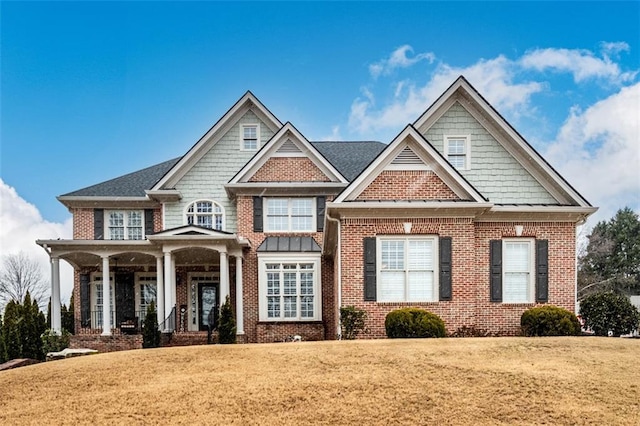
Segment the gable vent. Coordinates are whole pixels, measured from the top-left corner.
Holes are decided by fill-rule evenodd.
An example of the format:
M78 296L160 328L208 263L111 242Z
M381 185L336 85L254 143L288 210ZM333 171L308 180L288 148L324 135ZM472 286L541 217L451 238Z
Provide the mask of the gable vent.
M287 139L278 149L275 153L284 154L301 153L301 151L298 146L289 139Z
M405 147L396 157L391 163L397 165L420 165L424 164L423 160L409 147Z

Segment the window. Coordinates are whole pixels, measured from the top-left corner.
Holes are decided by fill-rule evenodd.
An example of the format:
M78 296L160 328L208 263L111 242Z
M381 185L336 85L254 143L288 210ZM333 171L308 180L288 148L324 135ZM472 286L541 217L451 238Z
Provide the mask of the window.
M308 321L321 319L321 313L319 287L320 272L319 267L319 256L315 257L307 257L297 260L286 260L276 257L260 258L260 321Z
M503 241L503 303L529 303L533 301L534 291L534 264L533 241L529 239L507 239Z
M246 124L241 126L241 150L254 151L259 148L259 124Z
M129 211L107 211L107 224L106 222L108 239L113 240L142 240L144 237L143 216L144 217L143 211L139 210L133 210Z
M92 306L93 306L91 314L92 324L92 328L102 328L103 324L103 309L104 301L103 290L102 275L95 275L93 278L93 288L91 292L92 298ZM111 326L114 327L115 315L114 308L115 304L114 275L111 273L109 282L110 292L110 312Z
M452 165L454 167L459 170L463 170L470 169L470 136L445 136L444 138L445 142L444 147L447 159Z
M211 201L196 201L188 206L186 212L186 222L190 225L194 225L217 230L223 230L224 216L224 211L220 205Z
M379 257L377 261L378 267L378 291L377 300L381 302L430 302L438 300L437 271L436 267L437 251L437 237L422 238L382 237L377 239Z
M138 311L135 315L142 321L145 319L149 305L153 302L157 311L162 308L157 306L157 277L155 273L151 274L136 274L137 287L139 292L136 292Z
M316 232L315 221L315 200L312 198L266 198L266 211L265 232L287 231L294 232Z

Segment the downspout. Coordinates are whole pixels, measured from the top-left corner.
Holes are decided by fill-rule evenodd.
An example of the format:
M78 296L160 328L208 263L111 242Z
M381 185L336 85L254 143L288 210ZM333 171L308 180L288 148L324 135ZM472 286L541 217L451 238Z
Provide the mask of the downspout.
M338 282L337 299L337 306L338 308L336 324L337 336L338 340L342 339L341 333L340 308L342 304L341 289L341 239L341 223L339 219L331 217L327 211L326 218L328 220L337 223L337 234L338 232L337 241L337 262L338 274L337 278Z

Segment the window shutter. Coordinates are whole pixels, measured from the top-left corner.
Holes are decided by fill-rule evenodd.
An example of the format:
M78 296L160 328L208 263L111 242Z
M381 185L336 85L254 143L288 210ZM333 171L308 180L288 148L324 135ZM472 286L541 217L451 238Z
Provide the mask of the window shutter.
M439 240L439 301L448 301L452 300L452 269L451 271L452 263L452 237L441 237Z
M94 240L104 240L104 209L94 209Z
M536 301L544 303L548 301L548 240L536 240Z
M490 240L490 300L493 302L502 302L502 240Z
M81 327L85 328L90 326L90 274L80 274L80 295L81 317Z
M317 229L318 233L323 231L324 221L326 198L325 196L320 196L316 198L317 218Z
M263 232L263 197L253 196L253 232Z
M376 294L376 238L368 237L364 239L364 301L376 301L377 298Z
M145 235L152 235L154 232L154 213L153 209L145 209L144 214L145 212Z

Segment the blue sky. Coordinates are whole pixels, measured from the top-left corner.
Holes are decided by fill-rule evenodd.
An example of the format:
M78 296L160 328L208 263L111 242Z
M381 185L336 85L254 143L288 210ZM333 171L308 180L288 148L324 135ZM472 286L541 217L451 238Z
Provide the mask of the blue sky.
M70 237L70 216L56 196L182 155L247 90L251 90L282 122L291 121L308 139L373 140L388 142L408 123L412 121L461 73L589 200L601 208L595 219L606 219L626 204L640 212L640 138L638 126L640 111L640 2L348 2L255 3L193 2L1 2L1 142L0 185L1 207L0 253L32 249L34 238Z

